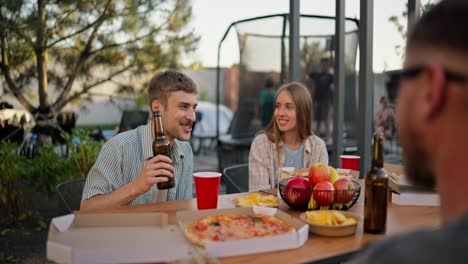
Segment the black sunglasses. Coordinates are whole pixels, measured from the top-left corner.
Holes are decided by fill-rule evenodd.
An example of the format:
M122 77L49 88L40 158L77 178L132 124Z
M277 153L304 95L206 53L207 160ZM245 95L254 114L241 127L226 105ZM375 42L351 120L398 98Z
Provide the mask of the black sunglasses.
M397 73L394 76L398 84L403 80L408 79L412 79L417 77L428 67L423 65L418 65L420 66L409 67L411 68L404 69ZM464 83L468 83L468 77L463 75L464 74L457 73L443 68L443 72L445 77L448 81L455 81Z

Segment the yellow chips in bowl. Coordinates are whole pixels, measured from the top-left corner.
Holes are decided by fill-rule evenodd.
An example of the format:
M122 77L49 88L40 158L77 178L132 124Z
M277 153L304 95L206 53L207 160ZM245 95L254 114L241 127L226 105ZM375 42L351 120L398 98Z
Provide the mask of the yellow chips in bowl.
M354 218L348 217L348 218L342 213L338 211L308 211L306 212L305 213L305 219L311 223L315 224L332 226L356 224L356 220Z
M237 198L235 201L237 206L244 207L251 207L255 205L259 206L270 207L277 207L279 203L277 197L272 195L263 195L256 193L252 193L243 197Z

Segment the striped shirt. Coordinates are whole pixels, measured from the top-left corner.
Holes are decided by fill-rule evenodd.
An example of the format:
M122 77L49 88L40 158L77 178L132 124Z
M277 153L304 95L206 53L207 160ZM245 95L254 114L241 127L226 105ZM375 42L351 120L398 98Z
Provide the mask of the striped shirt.
M151 122L148 124L129 131L124 132L117 135L104 144L98 157L94 165L89 172L87 177L85 186L83 191L82 200L90 198L96 195L104 194L108 194L129 183L138 177L143 169L147 159L153 157L152 145L153 137ZM129 204L143 204L158 201L189 199L194 198L193 163L193 154L189 143L180 141L175 139L170 148L171 156L175 170L174 174L176 187L166 190L158 190L155 183L147 192L140 195Z
M268 139L266 134L263 133L256 136L252 143L249 156L249 191L256 191L262 189L276 188L279 176L280 170L282 166L279 164L284 164L286 158L283 148L284 142L279 142L278 147ZM328 164L328 153L324 141L315 135L310 135L303 143L304 147L303 158L303 168L308 168L315 163L321 163ZM279 161L276 153L279 153Z

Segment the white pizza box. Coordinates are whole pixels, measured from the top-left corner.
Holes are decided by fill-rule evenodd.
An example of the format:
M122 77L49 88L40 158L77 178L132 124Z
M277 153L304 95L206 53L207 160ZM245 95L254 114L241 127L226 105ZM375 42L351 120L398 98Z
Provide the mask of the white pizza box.
M403 191L399 194L393 193L392 196L392 203L400 205L426 206L440 206L440 198L439 194L435 192L421 191Z
M196 253L194 249L185 239L183 235L177 227L168 225L168 215L164 213L135 213L131 214L119 213L111 214L72 214L52 219L49 230L47 245L47 258L58 263L117 263L168 262L180 259L188 259Z
M176 219L183 233L190 224L200 218L213 215L224 214L247 215L258 213L270 215L286 222L294 228L294 232L287 234L247 239L207 243L204 250L207 256L213 258L226 257L253 254L298 248L304 245L308 238L308 225L296 218L282 211L275 208L258 207L254 206L254 208L245 208L241 207L228 209L217 209L194 211L182 211L176 213Z

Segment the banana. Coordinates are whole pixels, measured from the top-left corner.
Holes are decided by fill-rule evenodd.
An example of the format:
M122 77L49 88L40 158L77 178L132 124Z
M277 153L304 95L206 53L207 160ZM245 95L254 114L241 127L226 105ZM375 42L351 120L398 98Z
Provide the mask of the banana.
M341 210L343 208L344 204L340 203L337 203L333 204L333 209L336 210Z
M308 205L308 209L312 209L312 210L317 208L318 206L318 205L313 197L313 194L312 194L309 201Z
M350 208L353 202L354 201L351 201L349 202L344 205L346 208Z

